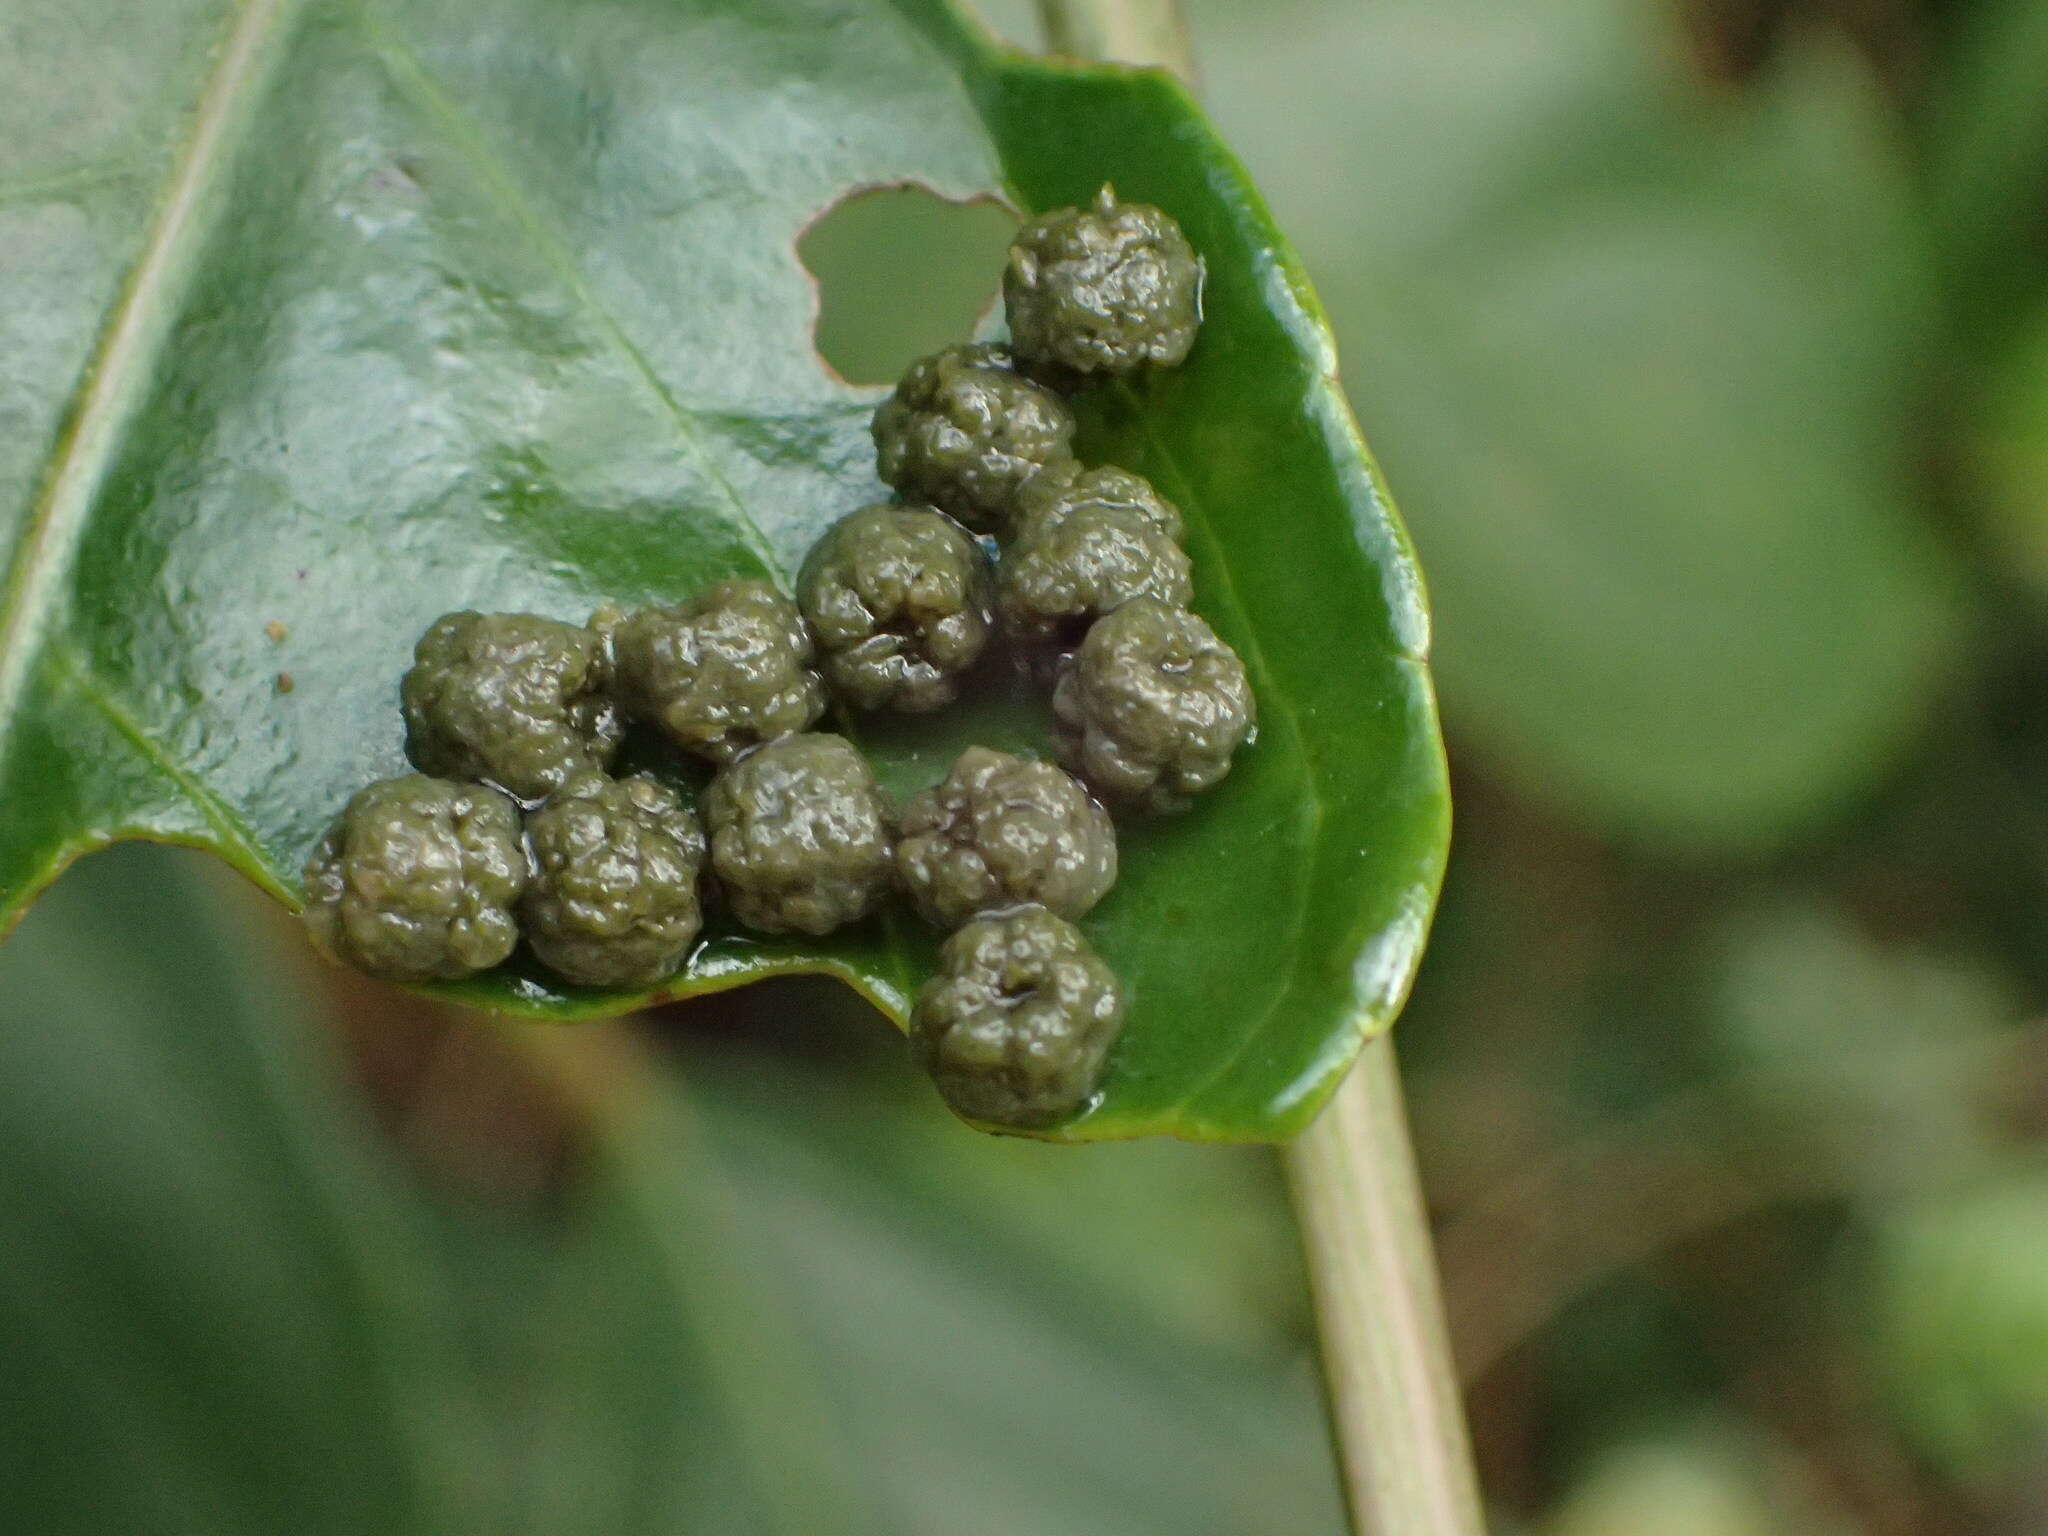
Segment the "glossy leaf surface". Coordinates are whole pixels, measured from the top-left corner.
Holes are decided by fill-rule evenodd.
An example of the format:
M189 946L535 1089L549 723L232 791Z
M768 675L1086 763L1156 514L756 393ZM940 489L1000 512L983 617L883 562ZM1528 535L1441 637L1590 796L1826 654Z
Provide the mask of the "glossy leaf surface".
M600 601L674 601L727 574L789 575L829 521L878 495L865 425L876 395L833 378L810 346L815 297L793 250L799 230L854 186L907 181L1033 210L1081 200L1103 181L1174 212L1209 262L1207 330L1186 368L1084 403L1084 455L1147 473L1189 513L1199 608L1247 658L1263 728L1227 783L1184 820L1129 829L1122 881L1088 929L1131 989L1131 1021L1099 1106L1062 1134L1262 1138L1295 1130L1406 994L1440 877L1447 811L1419 584L1407 545L1336 390L1322 319L1255 193L1180 90L1157 74L1058 68L997 53L942 9L912 0L294 3L152 7L146 19L33 0L1 94L19 121L0 151L0 254L10 274L0 378L0 534L15 546L0 625L0 911L12 913L76 851L124 835L207 845L288 902L307 848L356 786L403 768L395 692L414 638L437 613L464 606L581 618ZM792 969L837 973L900 1019L937 947L903 915L869 930L802 945L715 933L666 996ZM968 742L1044 751L1045 701L995 672L975 703L935 721L849 723L896 794L930 783ZM458 989L477 1005L564 1019L625 1010L646 997L565 992L520 968ZM125 126L83 132L72 90L84 79Z

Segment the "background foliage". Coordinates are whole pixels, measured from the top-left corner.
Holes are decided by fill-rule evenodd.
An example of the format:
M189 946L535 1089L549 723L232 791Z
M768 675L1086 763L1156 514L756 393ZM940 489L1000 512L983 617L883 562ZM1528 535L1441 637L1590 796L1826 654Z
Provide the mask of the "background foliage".
M1703 0L1679 12L1641 0L1195 1L1206 100L1299 242L1339 329L1347 385L1397 486L1431 577L1463 821L1436 941L1401 1038L1485 1475L1501 1529L1561 1536L2035 1532L2048 1511L2048 631L2048 9L2030 0ZM0 952L1 1492L31 1528L1012 1531L1337 1531L1286 1212L1262 1157L1164 1144L1049 1150L969 1137L910 1079L882 1028L830 992L776 990L591 1034L514 1043L335 984L229 892L159 851L127 850L85 864ZM918 345L860 303L859 239L826 225L804 247L824 282L828 353L853 377L883 378ZM908 210L888 257L985 271L988 226Z

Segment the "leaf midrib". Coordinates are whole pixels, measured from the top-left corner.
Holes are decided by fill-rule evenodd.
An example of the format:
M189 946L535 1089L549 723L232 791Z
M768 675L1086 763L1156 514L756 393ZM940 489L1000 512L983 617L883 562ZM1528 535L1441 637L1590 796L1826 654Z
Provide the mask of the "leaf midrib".
M38 637L73 565L87 515L171 329L180 295L221 206L215 196L303 0L244 0L221 46L219 60L193 108L190 129L173 163L159 206L92 360L0 593L0 753L7 747L36 655Z

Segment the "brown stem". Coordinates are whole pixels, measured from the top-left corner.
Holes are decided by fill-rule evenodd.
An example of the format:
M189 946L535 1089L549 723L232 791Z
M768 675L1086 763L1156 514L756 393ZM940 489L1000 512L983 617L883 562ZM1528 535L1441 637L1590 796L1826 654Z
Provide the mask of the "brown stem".
M1384 1036L1366 1045L1349 1075L1315 1122L1286 1149L1286 1163L1315 1296L1335 1434L1358 1536L1483 1536L1477 1483L1392 1045Z
M1195 82L1195 66L1187 28L1177 0L1037 0L1047 51L1071 58L1157 65L1172 71L1192 86Z

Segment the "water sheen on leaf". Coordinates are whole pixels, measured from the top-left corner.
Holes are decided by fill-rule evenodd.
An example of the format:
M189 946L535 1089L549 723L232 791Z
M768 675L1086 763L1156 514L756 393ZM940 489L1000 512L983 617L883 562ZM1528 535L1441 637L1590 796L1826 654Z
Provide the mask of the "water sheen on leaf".
M413 641L433 616L463 606L582 619L600 600L674 602L725 575L790 576L825 525L880 495L865 427L877 393L835 379L810 345L815 298L793 248L805 224L855 185L921 183L952 199L994 194L1027 211L1083 200L1103 181L1174 212L1208 261L1207 330L1187 367L1083 404L1083 456L1143 472L1188 513L1198 608L1246 657L1263 729L1226 784L1184 819L1129 830L1121 882L1087 926L1131 991L1131 1017L1100 1104L1058 1135L1265 1138L1298 1129L1407 991L1440 878L1448 812L1419 583L1406 541L1333 383L1326 329L1297 269L1240 170L1178 88L1156 73L1058 67L1004 54L921 0L390 0L164 4L140 24L103 3L28 0L21 47L0 64L11 133L0 137L0 250L10 275L0 359L0 537L14 546L0 623L0 910L9 918L79 850L131 835L209 846L286 902L307 848L356 786L403 768L396 689ZM900 1019L936 954L936 937L903 916L823 942L773 942L720 929L662 994L568 992L529 966L453 989L474 1005L567 1020L797 969L840 975ZM933 781L965 744L1044 752L1046 701L1021 685L992 680L973 704L934 721L849 723L897 797ZM113 105L81 132L73 93L81 80Z

